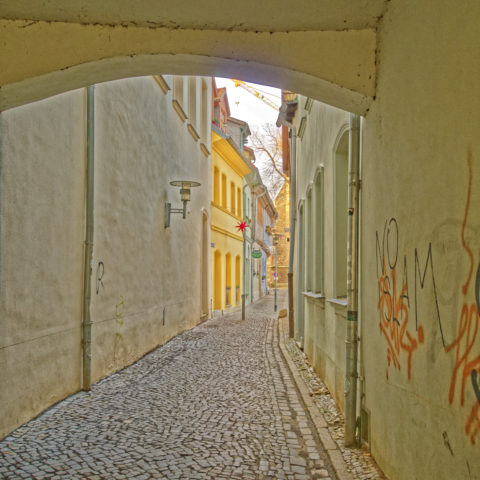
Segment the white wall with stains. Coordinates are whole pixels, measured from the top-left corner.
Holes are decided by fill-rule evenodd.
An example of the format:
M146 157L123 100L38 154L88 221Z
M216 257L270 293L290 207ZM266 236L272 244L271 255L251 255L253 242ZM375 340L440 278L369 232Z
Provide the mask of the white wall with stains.
M1 163L0 198L0 376L2 387L0 391L0 438L57 401L78 390L80 386L84 224L85 169L85 131L83 119L85 114L85 91L80 90L1 113L0 141Z
M208 138L194 139L187 127L189 119L182 121L172 107L172 90L164 93L152 76L97 85L95 89L95 225L92 282L92 376L95 381L131 363L177 334L199 323L202 315L201 294L201 265L210 266L210 158L200 149L200 142L210 145L210 128L202 130ZM9 387L0 389L0 438L51 405L81 388L83 259L85 218L86 121L85 90L79 90L2 113L0 137L1 153L0 292L1 306L0 329L0 382ZM179 188L168 185L171 180L196 180L202 185L192 190L187 219L172 213L170 227L165 229L165 202L171 202L173 207L181 207ZM206 95L197 90L196 111L206 113L201 120L210 126L211 81L205 78ZM201 99L209 103L202 111Z
M201 268L203 212L210 212L210 157L206 158L196 142L171 106L172 90L165 95L151 77L100 84L96 88L96 158L94 270L98 272L92 306L94 321L92 337L94 361L93 378L97 379L128 364L181 331L191 328L200 321ZM171 214L171 226L165 230L165 202L171 202L173 208L181 207L179 188L168 185L171 180L193 180L201 183L200 187L192 188L187 218L183 220L180 214ZM209 102L206 121L210 125L209 119L211 107ZM202 139L209 146L209 139ZM206 249L210 254L209 242Z
M477 2L456 3L429 1L419 2L392 2L379 28L379 44L377 97L364 121L362 162L361 297L361 314L365 377L365 404L371 415L371 451L390 478L446 478L480 478L480 400L477 373L480 369L480 344L478 304L480 252L480 146L478 134L480 126L480 97L478 93L480 38L474 18L478 18L480 8Z
M296 140L297 158L297 214L295 248L295 316L296 320L295 337L303 346L305 352L329 388L339 406L344 409L345 347L346 312L345 297L337 298L334 278L340 274L345 276L346 271L336 272L335 254L336 256L335 210L335 153L341 138L346 138L349 119L349 113L298 95L295 122L299 135ZM343 254L346 259L346 248ZM346 226L346 212L344 218Z
M360 385L361 406L369 413L369 438L372 454L389 479L480 479L480 215L480 143L478 137L480 125L480 96L478 92L480 37L473 17L480 14L479 5L468 2L453 7L449 2L391 2L378 28L378 81L376 98L362 122L360 249L360 374L364 381ZM343 407L344 386L338 379L344 372L344 333L341 317L328 315L329 297L334 295L333 255L338 246L332 233L336 223L334 192L336 186L332 166L332 145L346 116L337 110L315 103L309 113L304 110L304 97L300 97L295 123L298 129L303 116L307 120L304 136L298 139L298 174L296 294L296 337L331 390L338 404ZM324 253L325 299L302 294L308 284L308 265L314 263L315 252L304 246L305 267L299 267L301 238L311 235L308 198L318 164L324 164L325 238Z

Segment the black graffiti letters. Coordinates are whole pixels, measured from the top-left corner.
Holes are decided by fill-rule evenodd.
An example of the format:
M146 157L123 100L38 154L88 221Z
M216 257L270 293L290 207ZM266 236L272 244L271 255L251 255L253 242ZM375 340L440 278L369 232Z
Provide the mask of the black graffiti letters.
M105 272L105 269L104 264L101 260L98 264L97 268L96 277L96 292L97 296L99 294L100 286L104 289L104 285L102 280Z

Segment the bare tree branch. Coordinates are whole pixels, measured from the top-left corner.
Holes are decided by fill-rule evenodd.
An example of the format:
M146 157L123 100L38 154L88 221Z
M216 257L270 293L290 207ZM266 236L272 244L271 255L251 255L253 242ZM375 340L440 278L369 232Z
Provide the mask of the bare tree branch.
M282 145L281 130L272 124L266 124L260 128L254 129L249 138L251 148L254 150L257 158L257 165L260 171L262 177L270 193L274 198L285 182L290 182L289 178L282 170Z

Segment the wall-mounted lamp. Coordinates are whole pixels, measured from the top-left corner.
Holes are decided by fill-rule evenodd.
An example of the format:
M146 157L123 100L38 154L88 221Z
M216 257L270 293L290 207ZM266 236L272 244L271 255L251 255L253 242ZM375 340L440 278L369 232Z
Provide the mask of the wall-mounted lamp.
M165 228L168 228L170 225L170 217L172 213L182 214L184 220L186 217L186 212L187 202L190 201L191 187L197 187L201 185L199 182L191 181L181 180L179 181L171 181L169 185L180 187L180 192L181 200L183 203L183 208L172 208L170 203L167 202L165 205Z

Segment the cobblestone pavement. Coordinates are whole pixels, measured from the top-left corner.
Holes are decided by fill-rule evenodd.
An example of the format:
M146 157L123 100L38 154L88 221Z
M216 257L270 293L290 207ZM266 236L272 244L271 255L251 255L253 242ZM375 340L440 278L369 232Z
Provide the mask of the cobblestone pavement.
M309 394L327 423L329 432L342 454L348 469L355 480L383 480L386 478L370 454L364 448L349 448L344 446L344 419L327 387L318 375L314 370L305 354L300 350L293 339L288 339L286 346L288 353L294 362L298 373L303 379L309 390Z
M131 366L94 385L91 392L81 392L56 405L0 442L0 478L9 479L192 479L302 479L336 478L326 455L319 445L318 439L278 347L278 331L273 313L272 300L270 296L247 309L247 320L241 321L239 313L207 321L193 330L177 337Z

